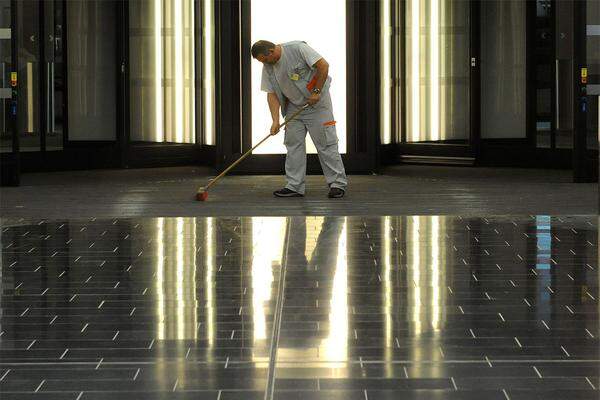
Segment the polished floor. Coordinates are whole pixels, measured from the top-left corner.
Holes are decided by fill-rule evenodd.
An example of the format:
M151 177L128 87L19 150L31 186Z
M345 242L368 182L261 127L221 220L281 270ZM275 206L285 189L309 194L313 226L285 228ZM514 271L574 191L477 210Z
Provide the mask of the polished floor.
M598 216L556 217L536 215L519 217L404 216L400 217L286 217L161 218L50 220L4 219L1 232L0 399L13 399L214 399L342 399L346 400L419 399L600 399Z
M95 217L109 218L118 217L277 216L334 215L338 216L361 215L456 215L485 217L491 215L589 215L598 213L598 183L573 183L571 170L547 170L504 168L485 168L409 165L399 165L383 169L379 175L349 175L349 190L343 199L328 199L324 177L317 175L308 176L306 197L281 199L273 197L272 192L286 184L283 176L253 176L247 175L227 176L211 189L207 202L197 202L194 198L198 187L206 185L214 171L200 167L184 167L120 170L97 170L23 174L21 187L0 187L0 215L6 217L28 217L62 219Z

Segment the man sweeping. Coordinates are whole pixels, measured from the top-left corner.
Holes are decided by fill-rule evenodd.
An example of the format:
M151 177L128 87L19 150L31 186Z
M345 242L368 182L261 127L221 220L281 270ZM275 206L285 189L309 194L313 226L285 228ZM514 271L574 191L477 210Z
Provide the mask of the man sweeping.
M325 59L304 42L298 41L276 44L263 39L253 44L251 51L253 57L263 64L261 90L267 92L267 100L272 118L271 134L276 135L280 129L280 108L282 116L290 115L304 106L309 106L286 126L284 141L287 151L285 166L287 184L284 188L273 192L276 197L302 197L305 192L306 160L306 132L308 131L317 150L320 163L329 187L328 198L340 198L344 196L347 184L347 180L342 160L338 150L338 140L329 89L331 84L331 78L328 74L329 65Z

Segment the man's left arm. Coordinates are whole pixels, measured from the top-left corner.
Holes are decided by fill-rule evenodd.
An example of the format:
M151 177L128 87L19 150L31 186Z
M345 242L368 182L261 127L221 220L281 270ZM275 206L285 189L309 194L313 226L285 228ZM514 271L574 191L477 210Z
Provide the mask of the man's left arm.
M316 69L316 73L314 77L316 80L314 87L312 89L313 91L308 99L308 103L312 105L316 104L320 99L320 93L325 83L328 76L329 65L323 57L313 49L305 43L300 43L299 50L301 56L307 64Z
M320 94L328 76L329 65L325 59L321 57L321 59L317 61L314 65L316 69L316 81L315 86L312 93L310 99L309 97L309 102L311 105L317 103L320 99ZM314 89L318 89L318 92L314 90Z
M327 76L329 75L329 63L323 58L320 59L320 60L315 63L316 64L312 66L317 69L316 77L317 75L317 82L315 86L319 91L323 90L323 85L325 85L325 81L327 80Z

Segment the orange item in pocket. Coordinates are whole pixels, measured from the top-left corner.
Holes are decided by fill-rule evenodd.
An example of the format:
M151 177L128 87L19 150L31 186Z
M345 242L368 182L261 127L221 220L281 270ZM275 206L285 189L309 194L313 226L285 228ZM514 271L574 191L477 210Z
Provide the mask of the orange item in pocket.
M313 92L312 91L315 87L317 82L317 78L316 73L315 75L311 80L306 86L309 92Z

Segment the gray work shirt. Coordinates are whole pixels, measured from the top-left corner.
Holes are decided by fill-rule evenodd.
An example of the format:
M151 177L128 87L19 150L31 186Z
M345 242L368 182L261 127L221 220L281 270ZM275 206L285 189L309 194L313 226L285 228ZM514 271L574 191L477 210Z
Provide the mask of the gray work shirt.
M304 95L294 82L294 79L298 79L297 73L301 70L312 69L313 65L323 57L304 42L295 41L281 44L281 56L277 63L272 66L275 78L283 94L289 101L298 106L304 105L306 100ZM263 66L261 84L261 90L270 93L276 92L269 80L268 73L265 66Z

